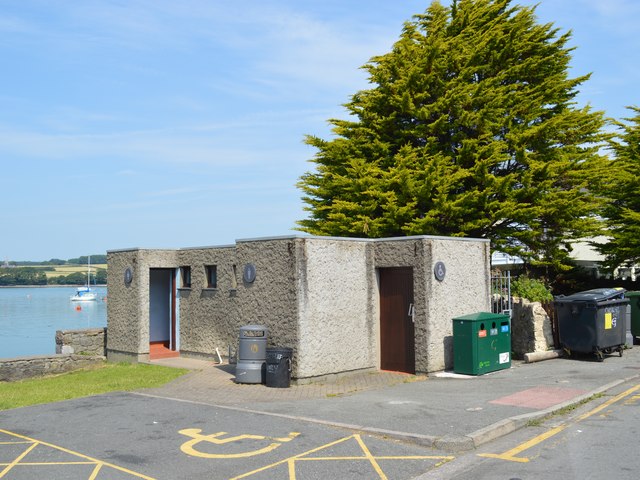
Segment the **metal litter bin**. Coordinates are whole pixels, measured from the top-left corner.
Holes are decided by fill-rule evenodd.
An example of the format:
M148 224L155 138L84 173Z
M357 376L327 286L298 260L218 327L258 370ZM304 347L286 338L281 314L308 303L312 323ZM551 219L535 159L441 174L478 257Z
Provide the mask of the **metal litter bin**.
M486 312L481 312L458 317L453 319L454 362L454 372L462 374L481 375L486 373L511 367L511 337L510 316L503 314L497 314Z
M248 325L240 328L239 344L237 356L236 373L235 381L238 383L254 383L252 384L264 383L265 369L266 347L268 330L265 326L257 325Z
M633 339L633 344L638 344L640 339L640 291L631 291L624 294L629 300L630 304L631 332Z
M559 338L561 346L570 356L572 352L596 354L598 361L604 361L604 355L617 351L622 356L626 340L626 328L625 324L626 310L629 300L624 297L625 290L621 288L609 288L605 289L596 289L580 292L567 296L557 296L554 301L558 322Z
M284 347L269 347L266 352L266 387L283 388L287 388L290 386L291 376L292 348Z

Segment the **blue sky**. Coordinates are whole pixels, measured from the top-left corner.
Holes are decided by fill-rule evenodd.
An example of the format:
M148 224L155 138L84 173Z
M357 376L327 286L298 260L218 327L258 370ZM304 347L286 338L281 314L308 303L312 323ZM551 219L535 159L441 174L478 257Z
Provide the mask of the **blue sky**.
M258 1L170 0L0 0L0 159L1 163L0 260L42 260L74 257L127 247L170 248L232 244L236 239L294 234L295 222L305 216L296 181L308 169L315 151L304 144L304 135L330 136L329 118L346 117L342 106L354 92L369 86L361 67L374 55L386 53L401 32L403 22L426 9L430 1L346 0L262 0ZM572 77L593 71L592 79L582 86L578 100L615 118L628 116L625 105L640 105L640 3L636 0L522 0L521 5L540 3L537 12L540 22L553 22L562 32L573 30Z

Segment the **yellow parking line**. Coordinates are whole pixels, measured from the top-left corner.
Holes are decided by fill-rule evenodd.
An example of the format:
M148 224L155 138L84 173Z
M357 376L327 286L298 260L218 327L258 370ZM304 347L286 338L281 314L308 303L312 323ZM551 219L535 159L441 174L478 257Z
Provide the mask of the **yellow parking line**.
M344 442L353 437L344 437L328 444L321 446L303 453L297 455L274 463L247 473L241 475L233 478L230 480L238 480L249 476L285 463L289 463L289 470L291 471L292 466L291 464L295 462L295 460L301 457ZM291 479L295 479L295 476L293 476ZM295 475L295 469L293 474Z
M20 455L12 462L8 464L6 468L1 472L0 473L0 478L4 477L4 475L10 471L13 467L19 463L22 458L23 458L36 447L37 444L33 444L29 447Z
M103 465L102 463L98 463L92 472L88 480L95 480Z
M583 420L607 408L613 404L617 402L630 395L636 391L640 389L640 384L639 384L616 396L606 402L583 415L578 418L578 421Z
M57 465L93 465L96 463L92 461L71 461L67 462L19 462L19 466L36 466ZM9 465L8 463L2 463L0 466L4 466Z
M232 480L238 480L276 467L282 465L287 464L289 476L289 480L296 480L296 472L295 468L296 462L339 461L368 461L373 467L381 480L387 479L386 475L382 470L377 461L380 460L442 460L436 466L456 458L452 456L435 456L431 455L419 456L374 456L370 451L359 434L354 434L288 458L279 461L233 478ZM309 455L334 446L352 439L355 439L359 445L364 455L360 456L341 456L319 457L306 457Z
M376 456L375 459L378 460L419 460L432 459L436 460L443 459L452 459L455 457L447 456ZM317 461L347 460L368 460L368 457L358 456L334 456L330 457L323 457L301 458L296 459L296 461L310 461L308 462Z
M640 401L640 395L635 395L629 399L625 402L625 405L630 405L639 401Z
M31 442L31 446L27 448L24 452L0 472L0 479L18 464L23 465L30 465L27 463L23 464L19 461L26 456L31 451L39 445L45 446L87 460L86 464L96 464L96 468L92 474L91 478L95 479L97 474L102 466L108 467L144 480L155 480L154 478L138 473L132 471L122 467L102 461L74 451L46 442L38 440L12 432L0 429L0 432L26 441L21 443L27 444ZM49 462L40 465L65 465L76 464L76 462Z
M365 455L365 457L371 464L376 472L380 477L381 480L388 480L386 476L380 467L375 458L371 453L367 446L364 443L359 435L357 435L356 438L357 441Z
M479 454L480 457L495 458L510 461L524 463L529 462L529 458L525 457L517 457L517 455L540 443L562 431L566 428L566 425L561 425L550 430L526 442L525 442L510 450L501 454L492 454L488 453L484 454Z
M529 457L518 457L519 454L537 445L567 428L568 424L563 424L537 436L530 440L521 444L510 450L501 454L490 454L492 453L479 454L479 456L489 458L495 458L503 460L524 463L529 462ZM584 420L598 413L635 392L640 389L640 384L639 384L612 398L601 405L578 417L574 423Z
M291 458L287 460L288 465L289 479L290 480L296 480L295 463L295 459Z

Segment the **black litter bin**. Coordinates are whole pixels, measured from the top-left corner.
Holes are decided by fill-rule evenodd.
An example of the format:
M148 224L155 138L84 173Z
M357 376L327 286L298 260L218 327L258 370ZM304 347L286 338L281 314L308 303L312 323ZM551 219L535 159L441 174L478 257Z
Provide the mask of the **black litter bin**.
M266 379L265 383L267 387L283 388L287 388L290 386L291 376L292 348L286 347L272 347L266 349Z
M598 360L602 361L605 355L616 351L622 356L626 340L626 311L629 300L624 297L625 290L621 288L609 288L584 291L567 296L559 296L554 299L558 322L559 339L562 347L569 355L573 352L595 354Z

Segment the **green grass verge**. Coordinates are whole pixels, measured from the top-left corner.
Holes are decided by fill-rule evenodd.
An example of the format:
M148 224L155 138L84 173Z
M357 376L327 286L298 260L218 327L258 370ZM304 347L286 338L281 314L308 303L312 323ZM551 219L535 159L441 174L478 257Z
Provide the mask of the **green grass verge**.
M0 382L0 410L4 410L38 404L54 402L116 391L128 391L146 388L158 387L184 374L188 370L153 365L121 363L117 364L107 363L100 367L84 370L80 370L61 375L13 382Z

